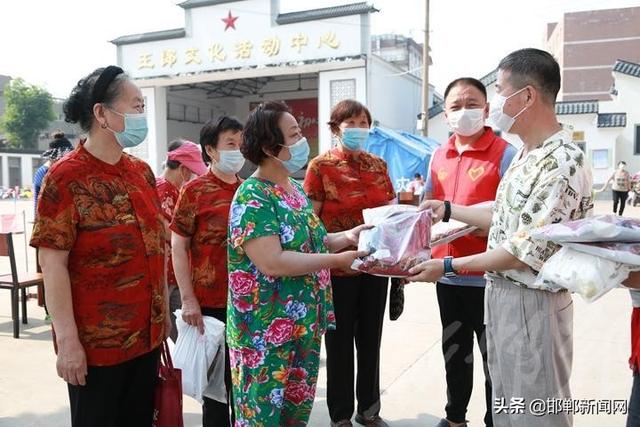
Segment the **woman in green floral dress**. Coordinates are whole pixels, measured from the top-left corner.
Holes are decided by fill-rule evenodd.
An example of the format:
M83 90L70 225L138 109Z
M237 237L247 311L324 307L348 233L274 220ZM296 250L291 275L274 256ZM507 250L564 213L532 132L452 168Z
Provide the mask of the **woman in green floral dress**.
M304 166L308 160L309 146L285 103L268 102L257 107L250 115L245 126L241 150L247 159L258 165L257 171L239 187L231 206L228 254L229 287L227 317L227 340L230 351L236 426L305 426L313 406L319 363L321 338L326 329L335 327L329 268L348 268L356 258L366 254L354 251L331 253L357 243L359 232L367 226L360 226L346 232L328 234L299 183L288 176Z

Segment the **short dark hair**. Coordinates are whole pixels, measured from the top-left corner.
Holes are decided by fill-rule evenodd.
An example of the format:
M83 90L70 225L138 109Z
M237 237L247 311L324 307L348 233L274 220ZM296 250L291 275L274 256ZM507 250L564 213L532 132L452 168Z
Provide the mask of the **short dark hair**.
M618 165L622 164L626 166L628 164L624 161L620 161L619 160Z
M414 178L420 178L423 176L419 173L415 173L414 176Z
M258 166L268 157L267 152L273 155L278 155L285 142L283 134L279 126L279 121L285 113L292 113L287 104L281 101L268 101L262 103L251 112L246 121L243 132L243 141L240 149L245 158Z
M450 92L454 87L461 86L472 86L479 90L483 95L486 101L487 95L486 88L484 84L480 80L470 77L463 77L453 80L446 88L444 94L445 101Z
M185 143L184 139L179 138L171 141L168 145L168 152L174 151ZM173 170L178 169L181 163L179 161L167 159L166 163L166 167L169 169Z
M370 127L372 123L372 118L370 113L366 106L356 100L348 99L339 102L332 108L328 124L333 134L338 134L340 130L340 124L347 119L359 115L363 112L365 113Z
M80 127L86 132L90 132L93 122L93 107L95 103L94 93L94 87L105 68L98 68L88 75L81 79L73 89L68 99L64 102L63 109L65 116L65 121L72 123L79 123ZM112 80L104 90L104 95L101 97L100 102L108 105L113 103L119 97L123 83L129 80L128 74L120 73Z
M211 163L211 158L207 153L205 147L210 146L216 149L220 134L227 131L235 131L240 132L244 129L242 125L236 118L227 116L222 116L215 120L212 119L206 122L200 132L200 139L199 141L201 146L203 159L206 164Z
M554 105L561 85L561 77L559 64L551 54L542 50L531 48L526 48L511 53L501 60L498 66L498 70L509 71L510 74L509 80L514 89L521 89L528 85L531 85L541 92L543 100L548 104Z
M65 133L61 130L59 129L57 129L53 131L52 136L53 139L61 139L65 137Z

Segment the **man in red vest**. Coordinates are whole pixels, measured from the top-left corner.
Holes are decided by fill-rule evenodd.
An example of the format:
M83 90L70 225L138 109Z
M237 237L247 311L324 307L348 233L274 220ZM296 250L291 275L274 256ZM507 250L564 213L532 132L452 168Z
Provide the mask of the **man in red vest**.
M445 92L445 116L453 132L448 141L435 151L432 157L424 193L424 199L446 200L459 205L471 205L487 201L493 201L502 176L516 153L516 149L484 125L489 109L485 87L480 81L472 78L459 78L449 84ZM473 385L473 349L475 332L483 359L487 409L484 421L487 426L492 426L492 399L491 382L488 374L484 319L484 291L485 281L482 274L469 272L452 277L442 277L436 284L442 327L442 349L445 360L447 391L446 419L442 419L435 427L467 426L465 417ZM432 249L432 258L459 257L485 252L487 245L486 235L470 235L457 239L449 244L437 246Z

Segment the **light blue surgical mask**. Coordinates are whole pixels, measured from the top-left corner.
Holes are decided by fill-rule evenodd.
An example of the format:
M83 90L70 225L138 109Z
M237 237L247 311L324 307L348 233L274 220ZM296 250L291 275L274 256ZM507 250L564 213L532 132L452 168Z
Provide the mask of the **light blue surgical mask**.
M303 137L295 143L289 146L283 145L281 147L286 147L289 151L291 158L287 160L282 160L276 157L273 157L280 161L287 170L291 173L299 171L308 161L310 150L307 139Z
M111 111L116 114L124 117L124 130L121 132L117 132L110 128L109 128L114 134L119 144L124 148L129 148L137 146L145 140L148 132L146 113L120 113L110 108Z
M363 147L369 136L370 131L366 128L344 128L342 132L342 136L341 140L344 147L352 151L361 150Z
M216 168L221 172L230 175L235 175L241 170L245 163L245 159L240 150L219 150L219 161L213 160Z

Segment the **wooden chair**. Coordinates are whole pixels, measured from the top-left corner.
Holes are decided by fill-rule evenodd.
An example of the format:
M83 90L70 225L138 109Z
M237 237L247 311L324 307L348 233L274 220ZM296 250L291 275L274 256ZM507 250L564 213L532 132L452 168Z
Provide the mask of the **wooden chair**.
M13 334L14 338L19 338L19 299L21 300L22 310L22 323L27 325L27 296L26 289L29 287L43 285L43 279L42 274L38 272L30 273L27 271L18 271L16 264L16 256L13 244L13 232L0 232L0 257L8 257L10 265L11 273L9 274L0 275L0 289L9 289L11 292L11 311L13 323Z

